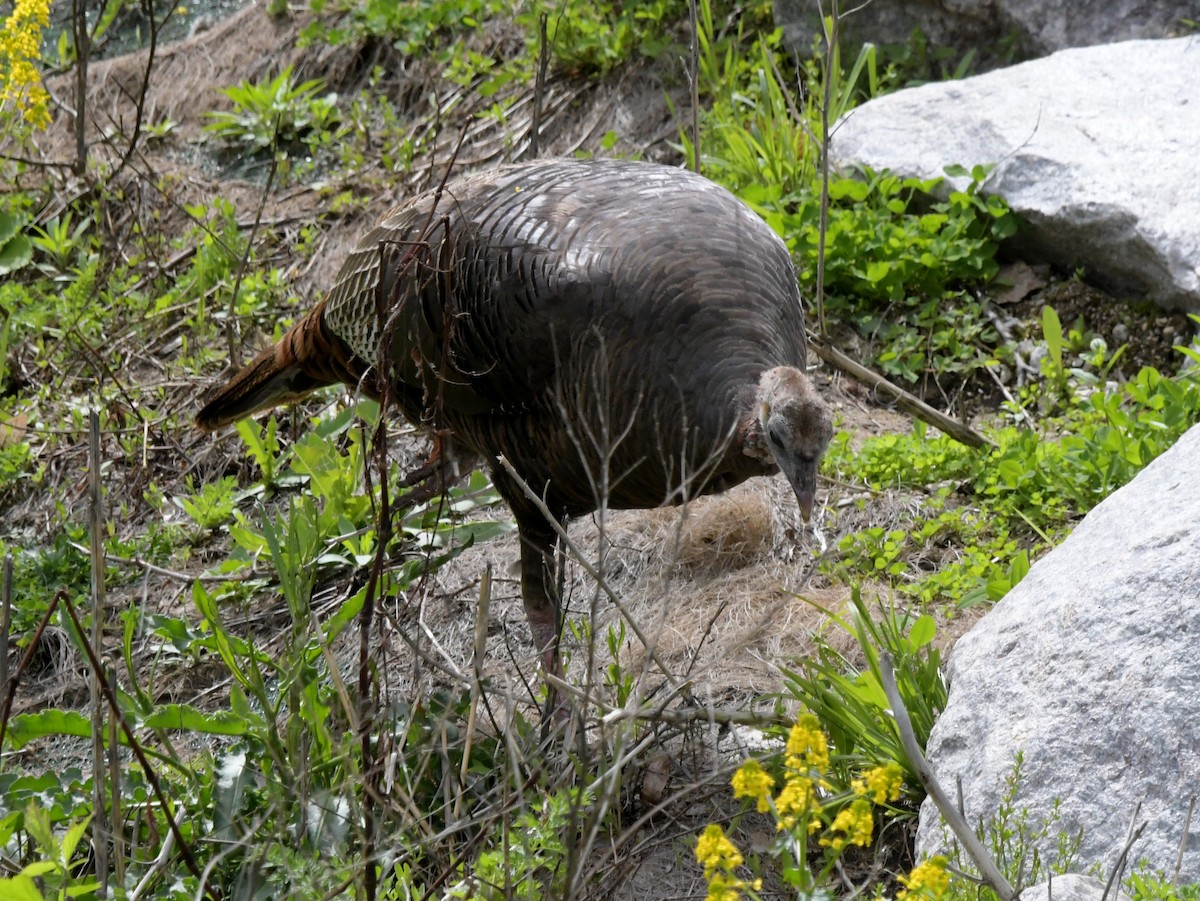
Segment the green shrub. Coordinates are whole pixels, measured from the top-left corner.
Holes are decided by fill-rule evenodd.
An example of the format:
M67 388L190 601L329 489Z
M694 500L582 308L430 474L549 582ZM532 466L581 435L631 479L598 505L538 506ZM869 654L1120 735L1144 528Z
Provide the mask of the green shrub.
M918 742L923 748L938 714L946 705L947 691L940 670L940 653L932 643L936 631L932 616L880 604L877 615L870 609L857 588L853 590L847 616L827 611L836 625L853 636L866 665L862 667L837 650L823 635L814 636L815 653L799 661L796 670L785 670L785 693L816 715L836 751L834 785L849 786L845 772L899 763L904 769L908 793L919 798L923 793L919 778L906 756L884 691L879 663L880 655L886 653L892 658L896 682L910 715Z
M339 113L336 93L321 94L324 82L321 78L295 83L290 64L273 79L257 82L244 81L236 86L220 90L234 105L233 111L217 111L206 113L210 121L204 128L227 143L241 147L255 154L265 154L274 148L287 151L306 150L312 153L331 144L338 134Z
M830 446L825 465L840 481L865 484L872 489L922 490L923 522L911 528L870 527L841 537L838 558L822 563L826 570L847 578L881 579L902 593L927 602L970 604L1001 598L1027 571L1030 557L1060 541L1078 519L1172 445L1200 416L1200 381L1191 371L1171 379L1145 367L1129 383L1107 390L1094 390L1060 417L1042 421L1042 433L1006 425L990 432L995 447L985 451L969 450L946 436L930 437L921 424L909 435L887 435L869 439L855 452L841 435ZM917 565L931 558L935 566Z

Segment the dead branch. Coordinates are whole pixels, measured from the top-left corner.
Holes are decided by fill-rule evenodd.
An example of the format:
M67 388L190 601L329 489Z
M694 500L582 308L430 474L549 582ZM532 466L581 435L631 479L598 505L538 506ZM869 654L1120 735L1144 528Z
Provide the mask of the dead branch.
M972 448L993 448L995 444L969 426L959 422L930 406L918 398L852 359L810 332L808 336L809 344L817 355L826 363L869 387L890 397L902 411L939 429L957 441Z
M879 659L881 681L897 726L905 753L930 797L968 855L978 868L983 879L1002 901L1016 901L1018 894L1000 871L963 816L947 796L925 758L918 743L907 711L895 680L891 658L887 652L880 652Z

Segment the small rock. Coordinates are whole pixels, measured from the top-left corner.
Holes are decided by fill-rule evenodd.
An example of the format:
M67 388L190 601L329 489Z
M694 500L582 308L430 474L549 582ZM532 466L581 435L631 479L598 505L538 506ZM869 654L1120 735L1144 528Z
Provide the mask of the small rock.
M1045 279L1037 274L1032 267L1022 261L1018 261L1003 266L997 276L997 280L1008 287L998 292L993 299L998 305L1010 305L1018 302L1045 285Z
M1129 328L1123 323L1117 323L1112 330L1112 343L1116 346L1120 346L1125 344L1129 341L1130 333Z
M663 753L652 759L648 764L644 772L641 788L642 798L649 803L658 804L666 795L666 791L674 766L672 759L669 754Z

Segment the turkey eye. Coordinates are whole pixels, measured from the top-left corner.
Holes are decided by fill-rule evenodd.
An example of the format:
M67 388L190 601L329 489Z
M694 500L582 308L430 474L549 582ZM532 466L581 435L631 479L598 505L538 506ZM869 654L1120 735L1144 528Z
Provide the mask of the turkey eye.
M778 426L770 426L768 430L770 441L782 449L786 443L786 439L785 430Z

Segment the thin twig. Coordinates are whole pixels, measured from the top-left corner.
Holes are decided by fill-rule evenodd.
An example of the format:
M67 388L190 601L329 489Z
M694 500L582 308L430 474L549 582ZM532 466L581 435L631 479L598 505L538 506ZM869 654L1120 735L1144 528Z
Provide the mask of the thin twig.
M483 688L483 666L486 653L486 645L491 597L492 567L489 562L480 581L479 598L476 614L470 695L470 702L464 740L464 747L459 775L459 786L466 784L477 719L479 703ZM453 815L456 820L460 816L463 797L461 790L455 802Z
M1187 840L1194 811L1196 806L1197 797L1194 793L1190 798L1188 809L1182 831L1180 843L1172 880L1172 886L1177 886L1179 881L1184 856L1187 845Z
M252 227L242 254L232 291L225 325L225 329L231 365L236 369L240 369L242 365L242 358L234 327L236 315L236 305L241 285L261 222L263 213L277 173L279 160L279 150L280 118L277 116L272 143L271 163L266 183L262 192Z
M3 748L8 723L17 687L23 674L30 664L40 645L41 638L61 598L65 597L67 589L60 589L51 601L36 628L16 668L4 689L4 698L3 705L0 709L0 748Z
M100 472L100 434L99 411L94 408L89 411L89 468L91 595L92 614L91 643L94 648L101 648L105 621L105 571L103 537L103 500ZM93 778L94 819L91 837L97 875L102 895L106 894L109 871L109 857L108 825L106 814L104 745L106 732L104 721L105 707L100 683L108 681L104 668L93 668L89 675Z
M548 13L544 11L539 15L539 57L534 89L532 121L530 129L530 141L528 149L528 157L534 159L538 157L540 149L540 133L542 125L543 101L549 55L547 31Z
M5 691L8 681L8 650L11 616L13 572L13 555L10 549L4 556L2 580L0 578L0 692Z
M916 739L910 719L895 680L891 658L888 653L882 651L879 655L880 677L897 726L906 755L932 800L968 855L978 868L982 877L1002 901L1015 901L1017 893L998 868L978 838L946 794L928 764Z
M794 722L794 718L779 714L743 709L722 709L694 706L668 709L660 703L651 708L643 707L634 709L614 708L600 718L607 725L625 720L676 725L702 723L726 726L733 725L743 725L757 727L786 726Z
M1107 901L1115 884L1118 888L1119 895L1119 885L1132 847L1137 842L1148 825L1148 821L1142 821L1139 826L1137 822L1140 813L1141 801L1138 801L1135 805L1128 829L1125 843L1111 872L1101 897L1101 901Z
M697 174L701 170L700 147L699 102L699 37L697 0L689 0L689 11L691 35L690 63L691 136L693 151L693 169Z
M965 445L975 448L994 448L993 443L970 427L944 414L925 403L915 396L872 371L810 333L808 343L823 361L849 375L871 388L890 396L901 410L939 429L952 438Z
M130 894L129 897L130 901L140 901L141 897L148 891L151 884L156 877L166 869L171 860L171 854L176 840L174 831L169 831L164 838L158 854Z
M240 574L191 574L167 569L149 562L139 556L128 558L110 554L106 556L105 562L126 566L135 566L171 579L188 583L197 581L208 582L226 582L249 581L266 578L261 574L254 573ZM89 553L89 549L77 543L68 541L67 544L85 555Z
M174 833L189 872L201 883L200 890L205 892L216 901L218 897L204 879L189 845L184 839L174 814L172 802L165 794L153 768L142 747L120 710L115 693L110 692L107 680L102 680L100 684L108 702L110 715L117 719L124 735L156 797L171 832ZM102 664L90 642L86 638L82 625L65 589L56 594L55 600L60 601L72 622L92 669L98 671L102 669Z
M74 126L76 145L76 156L73 168L76 175L81 175L86 171L87 157L86 134L87 85L91 41L88 28L85 0L72 0L72 24L76 55L76 65Z
M107 179L111 183L122 173L137 150L142 128L148 87L155 59L157 44L159 24L156 20L153 0L142 0L142 14L148 20L149 38L145 68L141 86L135 101L135 112L133 130L128 147L121 157L119 164ZM167 17L175 10L173 5Z
M824 292L825 278L826 242L828 227L830 158L830 144L831 140L829 115L832 98L832 81L837 74L835 57L838 44L837 30L839 21L837 0L832 0L832 14L827 24L823 23L826 41L826 52L821 119L820 161L821 169L821 188L819 210L818 249L815 294L819 333L823 338L827 335Z
M118 728L114 718L108 717L108 777L110 796L109 828L112 844L115 884L124 886L125 877L125 844L122 825L122 804L121 755ZM108 673L110 694L116 695L116 675L114 670Z

